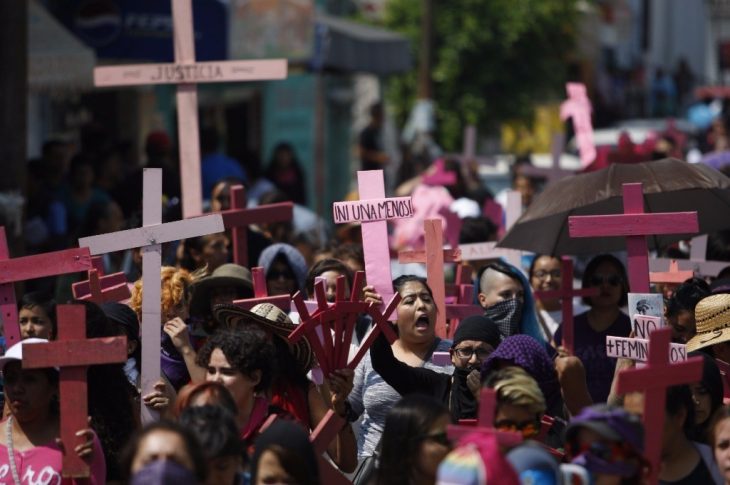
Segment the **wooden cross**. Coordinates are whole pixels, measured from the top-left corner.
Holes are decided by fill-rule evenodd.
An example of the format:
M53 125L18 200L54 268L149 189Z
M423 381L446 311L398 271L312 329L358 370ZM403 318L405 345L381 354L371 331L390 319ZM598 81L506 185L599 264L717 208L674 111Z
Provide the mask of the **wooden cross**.
M84 247L33 255L11 259L4 226L0 226L0 312L7 348L20 341L20 333L17 304L14 283L26 280L77 272L86 271L92 268L92 264L89 249Z
M197 83L274 80L287 78L287 61L283 59L246 61L226 61L196 62L195 53L192 0L171 0L172 8L175 62L167 64L146 64L98 67L94 69L94 82L96 87L130 86L157 84L177 84L177 103L178 137L180 148L181 185L184 218L202 214L202 199L198 116Z
M86 339L86 330L85 307L81 305L59 305L57 308L58 338L55 342L27 344L23 346L22 366L26 369L34 369L58 367L60 376L60 417L61 437L64 446L63 459L63 477L85 478L90 476L88 464L74 452L74 448L85 441L85 437L76 436L77 431L88 428L87 369L90 365L120 363L127 361L127 345L126 336Z
M665 418L666 390L668 387L701 381L703 366L703 361L701 357L694 357L680 363L671 364L669 358L671 334L671 328L662 328L651 333L649 340L649 354L648 363L645 367L623 370L618 374L617 391L620 395L632 392L644 392L644 406L643 419L645 431L645 439L644 454L651 464L651 478L649 483L658 483L658 478L661 462L662 435Z
M474 303L474 285L472 284L471 277L472 272L470 267L458 264L455 279L455 284L446 286L447 295L445 305L446 318L449 322L448 333L448 337L452 340L460 321L470 316L483 314L484 310L478 305ZM448 361L450 363L450 355Z
M367 281L384 300L388 301L393 295L390 255L387 227L387 220L410 217L414 214L410 197L392 198L385 198L383 170L371 170L369 171L358 171L358 189L360 200L352 202L335 202L333 208L334 224L353 222L361 222L362 241Z
M599 292L598 288L576 289L573 288L573 261L568 257L562 257L561 266L561 290L539 291L541 290L534 291L534 296L539 299L560 299L562 308L562 346L566 348L569 353L574 353L573 298L578 296L582 297L593 296L597 295Z
M679 270L679 266L677 260L671 259L669 270L666 272L650 272L650 283L680 284L694 276L694 271L683 271Z
M270 303L275 306L288 313L291 307L291 297L288 295L268 296L265 275L265 271L263 267L255 267L251 269L253 284L254 298L234 300L233 304L238 306L248 311L255 306L262 303Z
M525 175L543 179L549 184L553 182L575 174L575 170L569 170L561 168L561 161L565 138L565 134L554 134L552 141L551 149L552 155L552 163L550 167L546 168L538 167L531 164L525 164L520 167L520 172Z
M161 266L161 244L193 237L222 232L225 228L220 214L214 214L162 224L162 169L145 168L143 178L143 227L79 239L79 246L88 246L93 255L138 248L142 249L143 291L141 329L142 351L142 371L141 376L142 394L153 392L155 383L160 379L161 286L160 282ZM144 423L157 419L157 414L142 404L141 415Z
M561 104L560 115L562 121L572 117L577 144L579 149L582 166L584 168L591 164L596 158L597 154L593 137L593 130L591 118L591 104L588 98L585 85L581 83L566 83L566 90L569 98Z
M245 267L249 267L248 251L247 227L252 224L278 222L293 220L293 202L285 202L259 206L247 209L247 205L244 186L237 185L230 188L231 209L220 212L226 229L232 230L233 262Z
M449 425L447 431L449 438L455 441L468 434L476 432L495 435L499 444L504 447L513 447L518 445L523 441L523 437L521 433L510 431L500 431L494 428L494 423L497 407L497 395L495 389L485 388L481 389L479 403L479 412L477 420L460 420L460 425Z
M498 242L484 242L478 243L463 244L459 245L461 261L475 261L502 258L518 269L522 270L522 251L506 248L497 247ZM507 201L505 215L505 232L509 231L519 218L522 212L522 205L521 194L517 191L512 190L507 192Z
M440 219L426 219L424 223L425 242L426 246L425 251L399 251L399 262L403 264L408 263L425 263L427 268L427 281L433 295L434 301L437 308L445 309L446 305L444 270L444 263L457 261L459 256L458 250L443 250L443 231ZM436 335L442 338L447 338L446 311L438 311L436 319Z
M600 237L625 236L628 256L629 280L630 291L636 293L650 293L648 253L645 236L667 234L687 234L699 232L697 212L645 213L641 183L625 183L623 187L624 214L580 216L570 216L568 221L570 237Z
M423 176L422 183L426 185L439 186L452 186L456 184L457 180L457 176L455 172L446 170L445 166L445 162L443 158L438 158L433 165L433 171L428 170L427 174Z
M697 275L705 277L715 277L725 268L730 266L730 263L726 261L718 261L706 260L706 255L708 236L702 235L691 238L690 245L690 255L689 260L677 260L678 270L692 271ZM666 271L671 264L672 259L664 258L655 258L649 261L651 270L657 272Z
M325 294L324 283L320 281L315 285L315 294L320 307L310 315L300 291L294 295L293 300L301 318L300 324L288 337L289 341L294 343L306 335L323 373L326 377L336 369L347 368L354 369L362 359L381 331L391 343L398 338L387 319L392 315L401 299L399 294L395 293L382 312L372 304L359 300L363 285L364 276L362 272L357 272L350 297L346 299L345 290L345 276L338 277L335 304L328 305ZM362 313L367 313L373 318L373 326L362 342L355 356L349 360L349 351L357 316Z
M126 277L124 273L120 272L102 276L98 269L92 269L88 271L89 280L78 282L72 284L72 292L75 299L92 301L98 304L106 302L114 302L123 301L129 299L131 295Z
M320 478L321 483L336 485L352 485L352 482L345 477L329 460L324 459L323 455L331 443L335 440L339 433L343 428L347 424L345 420L330 409L310 435L310 440L314 447L319 464Z

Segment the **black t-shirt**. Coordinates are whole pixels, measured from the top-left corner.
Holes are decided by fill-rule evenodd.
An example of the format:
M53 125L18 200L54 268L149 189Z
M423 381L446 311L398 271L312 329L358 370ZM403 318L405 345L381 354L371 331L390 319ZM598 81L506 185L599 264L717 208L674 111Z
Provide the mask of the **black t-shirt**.
M675 481L659 481L659 485L692 485L705 484L710 485L714 483L713 477L701 456L700 456L697 464L690 474L679 480Z

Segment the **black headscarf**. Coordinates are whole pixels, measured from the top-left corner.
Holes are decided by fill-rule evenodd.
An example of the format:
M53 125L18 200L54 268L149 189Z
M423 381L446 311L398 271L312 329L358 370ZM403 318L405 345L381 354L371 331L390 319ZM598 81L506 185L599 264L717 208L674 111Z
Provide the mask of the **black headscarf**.
M277 419L255 439L255 450L251 462L251 483L256 483L259 462L262 454L273 445L285 449L290 457L297 462L296 464L306 476L302 477L293 476L302 485L319 483L319 475L318 464L313 446L309 440L309 436L302 426L294 422L283 419ZM286 470L287 463L280 463L291 476L293 470Z
M696 425L694 429L695 433L690 437L692 440L704 443L709 443L709 427L715 412L723 405L723 396L724 392L722 376L718 367L713 358L707 354L699 351L688 353L688 357L696 357L698 356L703 358L703 371L701 381L702 386L706 389L710 396L711 402L711 409L710 416L702 423Z

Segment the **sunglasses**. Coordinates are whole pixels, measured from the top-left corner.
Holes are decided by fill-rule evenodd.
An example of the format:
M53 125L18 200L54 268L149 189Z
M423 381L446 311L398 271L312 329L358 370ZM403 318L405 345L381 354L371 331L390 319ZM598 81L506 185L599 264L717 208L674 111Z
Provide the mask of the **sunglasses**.
M453 444L451 440L448 436L447 432L444 432L422 435L417 438L423 440L429 440L447 447L452 448Z
M500 420L494 424L496 430L510 432L520 432L524 438L530 438L536 436L538 433L538 423L534 421L528 421L519 423L509 420Z
M592 276L589 280L590 286L600 286L604 284L607 284L611 286L619 286L622 284L622 280L620 276L616 275L603 275L597 274Z
M470 359L476 353L477 358L481 360L485 359L491 354L493 350L484 348L478 348L465 347L453 349L458 358L465 359Z

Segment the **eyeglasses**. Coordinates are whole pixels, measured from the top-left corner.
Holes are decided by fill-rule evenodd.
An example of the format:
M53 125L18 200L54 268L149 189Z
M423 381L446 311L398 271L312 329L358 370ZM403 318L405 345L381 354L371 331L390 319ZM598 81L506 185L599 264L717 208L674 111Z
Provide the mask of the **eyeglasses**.
M495 428L500 431L517 432L521 433L524 438L530 438L536 436L538 432L538 424L534 421L530 421L518 423L510 420L501 420L495 423Z
M422 435L418 437L421 440L429 440L447 447L451 448L453 444L447 433L444 430L444 432Z
M590 286L600 286L604 284L607 284L611 286L617 286L621 285L622 281L621 277L617 275L604 275L596 274L591 277L589 281Z
M470 359L476 353L477 358L481 360L486 359L493 351L493 349L488 349L479 347L475 349L470 347L455 348L454 351L458 358L465 359Z
M553 278L554 279L560 278L562 273L560 269L556 269L550 271L540 270L533 272L533 276L539 279L545 279L549 276Z

